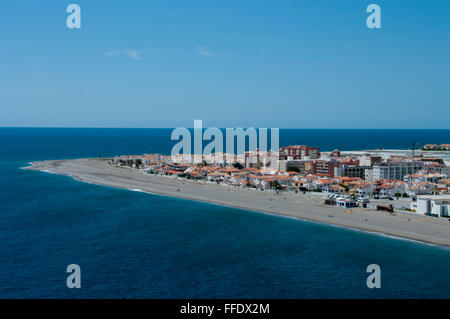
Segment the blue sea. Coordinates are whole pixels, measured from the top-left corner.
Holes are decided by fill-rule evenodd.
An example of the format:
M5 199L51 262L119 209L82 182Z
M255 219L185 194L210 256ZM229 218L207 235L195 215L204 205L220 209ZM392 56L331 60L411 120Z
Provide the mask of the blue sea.
M70 177L20 169L32 161L83 157L112 156L120 154L157 153L169 154L173 143L170 139L171 129L106 129L0 128L0 298L267 298L450 298L450 249L321 224L181 199L153 195L79 182ZM450 130L280 130L280 145L303 144L320 147L324 151L333 149L348 150L379 148L408 149L414 140L418 144L450 142ZM66 266L77 263L81 268L81 289L68 289L66 285ZM381 268L381 289L368 289L366 285L366 266L377 263Z

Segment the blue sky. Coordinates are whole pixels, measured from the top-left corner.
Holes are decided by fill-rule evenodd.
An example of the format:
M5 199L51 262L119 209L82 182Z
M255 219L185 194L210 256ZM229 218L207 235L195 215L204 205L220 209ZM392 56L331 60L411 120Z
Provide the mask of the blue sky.
M103 127L192 127L194 119L203 119L203 126L232 127L240 126L294 128L450 128L450 1L439 0L429 1L361 1L357 0L265 1L230 0L188 1L30 1L1 1L0 8L0 126ZM82 28L78 30L66 28L66 6L75 2L82 8ZM382 29L368 29L366 25L366 7L372 2L381 5Z

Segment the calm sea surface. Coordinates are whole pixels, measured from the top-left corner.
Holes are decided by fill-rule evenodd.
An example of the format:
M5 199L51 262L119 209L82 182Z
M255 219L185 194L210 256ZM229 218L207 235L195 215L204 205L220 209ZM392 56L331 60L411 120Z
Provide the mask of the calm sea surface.
M120 154L159 153L169 154L172 146L169 129L31 129L0 128L0 298L101 298L130 297L155 298L173 297L192 298L198 297L331 298L385 297L400 298L450 298L450 249L433 246L335 227L192 201L158 196L78 182L69 177L20 169L30 161L82 157L111 156ZM324 151L336 149L351 150L378 148L408 149L412 143L450 143L450 130L280 130L280 145L303 144L320 147ZM379 263L382 271L382 289L371 290L366 287L366 266ZM82 289L66 288L66 267L70 264L80 264L82 275Z

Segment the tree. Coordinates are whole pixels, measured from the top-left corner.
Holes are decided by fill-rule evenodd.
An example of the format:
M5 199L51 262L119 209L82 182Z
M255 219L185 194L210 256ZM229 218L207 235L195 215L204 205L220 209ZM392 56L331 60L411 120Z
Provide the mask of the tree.
M234 163L233 162L232 166L237 169L242 169L244 168L242 164L238 162Z
M139 168L141 166L142 162L142 160L138 158L138 159L135 160L135 164L136 168Z

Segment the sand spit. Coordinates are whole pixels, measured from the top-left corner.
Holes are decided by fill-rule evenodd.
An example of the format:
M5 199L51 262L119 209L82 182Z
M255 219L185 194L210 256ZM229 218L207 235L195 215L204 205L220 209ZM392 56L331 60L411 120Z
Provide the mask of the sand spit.
M307 194L297 194L289 192L278 195L272 192L263 192L169 177L144 174L135 169L115 167L109 164L106 159L75 159L73 160L61 160L34 162L26 169L37 170L71 176L76 179L94 184L111 186L160 195L173 196L188 199L201 201L278 215L288 216L306 220L336 225L371 232L381 233L390 236L450 247L450 221L444 218L428 218L412 213L400 212L393 214L361 208L354 208L350 214L347 209L323 205L323 196Z

